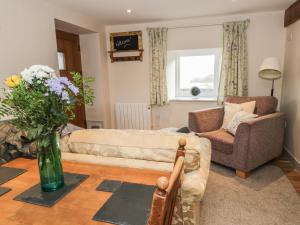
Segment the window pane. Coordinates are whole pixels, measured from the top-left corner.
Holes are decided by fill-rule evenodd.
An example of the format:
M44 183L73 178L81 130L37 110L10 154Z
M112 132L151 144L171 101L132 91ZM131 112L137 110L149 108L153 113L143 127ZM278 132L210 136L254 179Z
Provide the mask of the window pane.
M214 85L215 63L215 55L203 55L199 56L180 56L179 61L180 59L180 78L179 76L180 82L180 89L189 89L194 86L198 86L201 89L214 89Z
M65 56L63 52L59 52L57 53L58 55L58 60L59 70L65 70L66 69L65 66Z

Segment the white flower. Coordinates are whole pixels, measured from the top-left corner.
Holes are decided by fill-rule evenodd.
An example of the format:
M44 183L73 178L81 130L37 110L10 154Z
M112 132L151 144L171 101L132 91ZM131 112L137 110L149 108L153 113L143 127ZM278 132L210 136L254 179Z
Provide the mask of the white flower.
M33 77L31 73L28 69L26 69L21 72L22 79L31 84L32 84L33 80Z
M41 65L34 65L27 69L23 70L21 73L22 78L27 82L31 84L33 84L32 83L34 79L35 78L39 80L47 79L51 78L56 77L55 71L51 68L47 66Z

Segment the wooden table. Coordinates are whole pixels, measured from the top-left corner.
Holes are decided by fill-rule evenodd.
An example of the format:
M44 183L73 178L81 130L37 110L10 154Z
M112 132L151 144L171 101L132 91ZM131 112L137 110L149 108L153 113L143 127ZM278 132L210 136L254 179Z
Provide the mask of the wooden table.
M13 200L13 198L39 182L39 178L37 164L37 160L32 160L20 158L9 163L5 164L5 166L27 169L27 172L1 186L12 188L12 191L0 197L0 225L87 225L109 225L109 224L91 220L94 215L107 200L111 195L111 193L102 192L98 192L94 189L105 179L112 179L142 184L155 185L158 177L163 176L168 176L169 174L165 172L114 167L103 166L99 165L68 162L63 162L64 170L66 172L80 173L89 175L91 176L78 187L72 191L55 205L50 208L29 204Z

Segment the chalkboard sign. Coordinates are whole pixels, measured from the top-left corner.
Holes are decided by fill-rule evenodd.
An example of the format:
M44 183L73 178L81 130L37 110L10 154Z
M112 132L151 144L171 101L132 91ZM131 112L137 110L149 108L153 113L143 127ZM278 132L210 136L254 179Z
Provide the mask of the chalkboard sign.
M134 61L143 61L143 52L142 35L142 31L132 31L128 32L112 33L110 35L110 51L108 52L111 59L111 62Z
M113 37L114 46L114 50L137 50L139 49L138 42L138 35L129 35L127 36L117 36Z
M137 50L137 51L142 49L142 32L140 31L133 31L131 32L111 33L110 36L111 47L111 51L128 51Z

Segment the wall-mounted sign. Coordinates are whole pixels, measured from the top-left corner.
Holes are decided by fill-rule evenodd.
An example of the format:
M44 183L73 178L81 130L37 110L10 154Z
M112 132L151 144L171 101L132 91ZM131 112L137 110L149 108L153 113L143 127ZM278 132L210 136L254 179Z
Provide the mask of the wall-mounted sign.
M143 49L142 40L142 32L140 31L131 31L133 32L129 32L111 33L110 36L111 51L115 51L132 50L138 50Z
M138 35L129 35L125 36L114 36L113 38L114 50L137 50L139 49L138 42Z
M109 51L111 60L112 62L119 61L142 61L143 50L142 35L142 31L132 31L128 32L110 33L110 45L111 51ZM122 53L122 55L121 55L117 53Z

